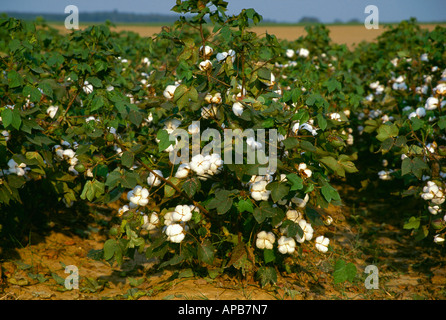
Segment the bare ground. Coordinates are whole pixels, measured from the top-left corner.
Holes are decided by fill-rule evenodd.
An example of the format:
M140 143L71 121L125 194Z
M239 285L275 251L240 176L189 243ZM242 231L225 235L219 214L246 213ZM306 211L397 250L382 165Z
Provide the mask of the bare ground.
M363 41L369 42L374 40L386 30L382 25L377 29L367 29L362 25L328 25L331 40L335 43L348 45L347 47L351 48ZM275 35L279 39L292 41L306 35L305 26L270 26L266 25L253 27L252 30L260 35L267 33ZM157 33L161 32L162 26L125 25L119 25L110 29L117 32L124 31L132 31L144 37L149 37L153 36ZM436 26L432 24L423 24L419 26L424 29L433 30ZM56 25L51 25L62 32L69 32L63 25Z
M160 270L142 256L126 261L121 268L91 259L87 255L90 251L100 249L107 238L106 231L115 210L92 210L87 224L71 213L61 213L50 218L51 229L46 233L35 230L30 234L27 244L20 248L6 250L1 260L1 273L0 300L84 299L89 300L106 299L182 299L241 300L268 300L272 299L313 300L331 299L404 300L421 299L446 300L446 273L445 248L433 244L431 240L415 242L409 231L402 228L404 214L413 208L411 201L394 198L385 201L366 195L352 197L358 193L351 187L343 187L340 191L345 202L343 207L330 207L325 212L334 218L333 225L316 229L316 233L328 236L333 250L326 254L319 253L314 248L313 242L303 244L303 254L289 259L298 259L299 263L288 273L280 273L276 284L263 288L251 277L243 278L236 275L223 275L212 279L206 276L194 277L188 267L166 270ZM353 263L358 270L354 281L334 285L333 276L334 264L339 259ZM379 271L379 289L366 289L364 268L371 264L377 266ZM69 275L64 272L67 265L75 265L79 271L79 289L67 290L64 285L64 279Z

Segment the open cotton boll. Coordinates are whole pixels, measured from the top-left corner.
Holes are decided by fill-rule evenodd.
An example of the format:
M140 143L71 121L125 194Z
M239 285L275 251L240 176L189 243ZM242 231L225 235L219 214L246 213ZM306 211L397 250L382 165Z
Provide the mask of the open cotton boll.
M203 155L200 154L193 156L189 164L190 168L198 175L204 175L209 169L211 164L208 158L207 160Z
M309 53L309 50L305 48L301 48L296 51L296 52L300 57L304 57L304 58L308 57Z
M204 158L210 162L210 166L208 171L207 173L212 175L220 173L223 167L223 161L221 158L220 154L216 153L213 154Z
M271 192L270 190L266 190L266 187L268 183L268 181L261 180L250 185L251 196L254 200L259 201L267 201Z
M159 223L159 218L157 213L155 212L153 212L150 216L150 217L146 215L143 215L143 223L142 228L149 231L155 229Z
M175 207L175 211L172 214L172 220L176 222L185 222L189 221L192 217L192 212L189 206L187 205L178 205Z
M144 206L148 204L149 198L148 200L149 195L149 191L145 188L142 187L138 185L132 190L127 193L127 198L130 202L130 208L134 208L138 206Z
M262 143L258 142L253 138L255 137L248 137L246 141L247 144L250 149L253 150L261 149L263 147Z
M296 234L296 239L299 243L303 243L306 239L308 241L312 239L314 231L310 223L309 223L302 219L303 220L299 220L298 224L303 231L303 234L301 238L299 234Z
M181 164L180 164L175 175L175 177L181 179L185 178L189 175L190 169L191 171L189 164L187 163L183 163Z
M128 205L124 205L124 206L118 209L118 216L122 216L125 212L129 211L130 209Z
M275 235L271 232L262 231L257 234L256 243L257 248L262 249L272 249L275 241Z
M212 68L212 62L210 60L206 60L199 63L199 68L201 71L205 71L213 69Z
M218 111L218 107L212 104L206 107L207 106L205 106L201 108L201 116L205 119L207 119L212 118L217 116Z
M167 240L172 242L175 243L180 243L185 237L184 231L183 227L179 224L171 224L170 226L169 224L165 230L165 234L167 235Z
M294 50L292 49L287 49L286 51L286 55L288 58L292 58L295 54Z
M309 200L309 194L307 193L304 198L305 199L302 199L296 196L291 199L291 201L297 205L298 205L299 208L304 208L308 202Z
M18 176L24 176L27 168L25 163L23 163L19 164L14 161L16 160L10 159L7 164L9 168L8 171L11 175L11 173L15 173Z
M170 134L180 126L182 122L181 120L177 119L173 118L175 119L170 119L166 121L164 125L164 129Z
M94 89L93 90L93 85L89 84L89 82L88 81L84 81L83 91L87 94L88 94L92 93Z
M302 213L296 210L288 210L286 213L286 217L287 219L292 221L296 223L298 223L302 218Z
M329 238L327 238L323 236L318 236L315 240L315 245L316 249L323 253L326 253L328 250L329 240L330 242Z
M208 58L212 55L214 50L213 49L213 48L207 45L205 46L200 46L199 51L204 57Z
M163 93L164 97L168 99L173 99L175 91L178 86L179 85L167 85Z
M162 181L161 179L157 177L154 173L150 172L150 173L147 179L147 182L149 186L155 186L155 187L160 185ZM163 175L161 171L159 170L153 170L158 176L163 177Z
M57 113L58 109L58 106L51 106L47 108L46 113L51 117L49 118L54 118Z
M290 254L294 252L296 244L294 239L290 237L288 237L282 236L278 241L278 249L280 253L285 254Z
M438 98L434 97L429 97L426 101L425 105L425 109L428 110L433 110L437 109L439 101Z
M300 163L298 167L298 170L301 176L303 176L305 178L310 178L312 175L312 171L309 169L308 169L306 164L304 163Z
M439 206L440 205L433 205L435 206L430 206L429 205L428 210L431 214L435 215L443 211L442 210Z
M241 116L243 112L244 108L242 104L239 102L235 102L232 107L232 109L233 113L237 116Z

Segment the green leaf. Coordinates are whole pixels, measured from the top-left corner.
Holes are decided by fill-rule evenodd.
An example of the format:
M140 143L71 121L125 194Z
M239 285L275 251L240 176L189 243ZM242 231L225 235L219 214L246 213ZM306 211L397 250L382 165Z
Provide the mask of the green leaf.
M335 79L333 78L331 78L324 82L324 86L327 87L327 88L329 92L330 93L336 90L341 91L342 87L341 83Z
M320 113L318 113L317 118L318 124L321 130L325 130L327 126L327 122L323 115Z
M207 264L212 265L214 260L214 253L215 249L211 242L207 239L204 242L198 246L197 253L198 259L203 262Z
M158 147L159 151L159 152L163 151L168 148L168 147L174 143L174 141L169 140L170 136L168 132L165 130L159 130L157 134L157 138L159 141Z
M335 265L333 274L334 280L334 284L344 283L346 281L353 282L356 276L357 271L356 266L352 263L347 263L343 260L337 260L336 264Z
M404 225L403 228L406 229L418 229L420 226L421 218L419 217L417 218L412 216Z
M242 199L237 203L237 207L240 213L247 212L253 213L253 209L254 210L252 202L248 199Z
M328 183L321 188L321 192L327 202L331 202L331 200L340 201L340 197L336 189L331 186Z
M101 96L95 96L92 101L90 111L92 112L97 110L101 108L104 104L104 98Z
M11 88L15 88L21 86L23 82L23 80L21 76L17 71L13 70L9 72L7 77L8 79L8 86Z
M196 192L200 190L201 186L200 180L196 177L191 177L183 183L182 188L187 195L192 198L196 193Z
M303 179L296 174L295 173L291 173L291 174L286 175L288 182L290 182L292 185L290 189L290 191L294 191L299 190L303 188Z
M267 267L266 266L259 268L259 269L256 274L256 276L260 283L261 287L264 287L269 284L273 284L277 282L277 274L274 268L272 267Z
M110 260L114 255L116 249L118 245L115 239L108 239L104 244L104 259L106 260Z
M122 165L126 166L126 167L130 168L133 166L134 160L134 156L133 152L129 151L124 151L121 157L121 161Z
M274 217L277 213L277 208L272 207L269 202L265 201L262 201L259 206L254 209L253 215L256 220L258 223L262 223L266 218L270 218Z
M274 203L281 200L281 199L287 195L290 189L285 183L278 182L276 181L277 182L272 182L267 185L266 189L271 191L271 197Z
M275 258L274 250L270 249L265 249L263 250L264 256L264 262L267 263L275 261L276 257Z
M398 136L399 131L398 127L394 124L382 124L377 130L378 135L377 136L376 138L380 141L383 141L387 139L392 137L393 138Z

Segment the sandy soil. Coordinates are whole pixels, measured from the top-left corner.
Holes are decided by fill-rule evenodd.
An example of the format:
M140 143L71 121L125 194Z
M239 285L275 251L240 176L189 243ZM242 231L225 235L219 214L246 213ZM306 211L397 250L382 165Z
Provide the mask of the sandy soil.
M379 300L446 299L446 273L445 248L434 244L430 241L416 242L407 230L402 229L402 214L411 210L412 204L406 200L394 199L382 200L364 195L353 198L351 194L358 194L352 187L343 187L340 191L345 203L343 207L329 207L327 211L334 219L334 223L316 231L329 237L333 251L323 254L316 251L313 244L304 243L302 256L289 259L299 259L299 265L289 273L280 273L276 284L261 288L252 277L243 278L225 275L212 279L208 277L194 277L188 266L164 270L157 269L152 261L148 261L141 255L127 261L120 267L90 258L88 253L100 249L107 238L106 233L115 210L93 210L88 223L84 223L70 213L61 212L56 216L49 216L51 228L45 233L35 230L25 246L5 251L1 261L0 300L53 300L78 299L85 300L108 299L154 299L267 300L276 299L297 300L356 299ZM335 262L339 259L353 263L357 269L356 279L351 283L333 284L333 273ZM377 265L379 272L379 289L366 289L365 280L367 276L364 272L366 265ZM79 289L66 290L64 281L69 274L64 269L70 265L77 266L79 273Z
M373 41L386 30L382 26L378 29L367 29L361 25L334 25L326 27L330 30L330 36L333 42L340 44L346 44L349 48L353 48L354 46L362 41ZM306 36L306 32L303 26L258 26L251 29L258 34L263 34L267 33L276 35L277 38L287 40L295 40L302 36ZM124 30L135 32L145 37L152 36L161 31L162 26L119 26L111 29L118 32ZM426 24L420 26L429 30L434 30L435 25ZM62 25L53 25L62 32L68 32Z

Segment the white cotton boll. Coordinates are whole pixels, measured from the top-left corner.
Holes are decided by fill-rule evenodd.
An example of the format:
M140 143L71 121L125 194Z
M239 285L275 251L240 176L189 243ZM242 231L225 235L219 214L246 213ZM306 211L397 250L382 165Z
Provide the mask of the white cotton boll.
M303 243L306 239L308 241L312 239L314 231L310 223L306 222L305 220L301 219L298 223L303 232L303 234L301 238L299 234L296 234L296 239L299 243Z
M439 101L437 98L433 97L429 97L426 101L425 105L425 109L428 110L433 110L437 109Z
M160 185L162 181L162 180L155 175L151 171L147 179L147 182L149 186L155 186L155 187ZM161 171L159 170L153 170L155 173L161 177L163 177L163 175Z
M210 166L210 161L200 154L193 156L190 163L189 164L190 168L198 175L203 175L209 170Z
M180 126L182 122L178 119L170 119L166 121L164 125L164 129L170 134Z
M427 62L429 61L428 56L428 54L427 53L424 53L420 56L420 60L423 61Z
M291 199L292 202L296 204L299 208L304 208L308 202L309 200L309 194L307 193L304 198L305 199L302 199L296 196Z
M208 172L211 175L220 173L223 167L223 161L221 158L220 154L215 153L211 155L206 159L210 162L210 166Z
M326 253L328 250L329 240L330 239L323 236L318 236L315 240L315 245L316 249L323 253Z
M267 201L269 197L271 191L270 190L266 190L266 185L270 182L263 180L252 183L250 186L251 196L254 200L259 201Z
M443 211L442 210L439 206L440 205L433 205L435 206L430 206L429 205L428 210L431 214L435 215Z
M408 116L408 119L411 119L417 117L417 113L414 111L415 112L411 112Z
M236 52L232 49L231 48L228 52L228 54L231 58L232 62L234 63L236 56Z
M222 102L222 98L221 93L217 92L219 93L215 93L212 97L211 96L210 103L219 104Z
M300 48L296 53L301 57L305 57L304 58L308 57L309 53L309 50L304 48Z
M94 89L93 90L93 85L89 84L89 82L87 81L84 82L83 91L87 94L88 94L92 93Z
M404 76L400 76L394 80L396 81L394 82L399 83L403 83L405 79Z
M209 105L209 106L201 108L201 115L204 119L208 119L216 116L218 112L218 110L217 106L213 105Z
M164 97L168 99L173 99L175 91L178 86L179 85L167 85L163 93Z
M221 53L217 53L216 57L219 62L225 60L227 58L228 54L227 52L223 52Z
M445 238L438 234L434 236L434 240L433 241L438 244L440 244L444 242L445 240Z
M288 237L282 236L278 241L278 249L280 253L285 254L290 254L294 252L296 244L294 239L290 237Z
M239 102L235 102L232 107L232 109L233 113L237 116L241 116L243 112L244 108L242 104Z
M325 224L327 225L331 225L333 222L333 218L331 216L327 216L327 218L325 220Z
M180 243L185 237L184 231L183 227L179 224L171 224L169 225L168 225L165 231L165 233L167 236L168 237L167 240L176 243Z
M445 95L446 93L446 83L441 83L437 85L437 86L432 90L438 94L443 95Z
M271 232L262 231L257 234L256 243L256 247L263 250L264 249L272 249L275 241L275 235Z
M305 178L310 178L312 175L312 171L309 169L308 169L306 164L304 163L300 163L298 167L298 170L301 176L303 176Z
M295 54L294 50L292 49L287 49L286 51L286 55L288 58L292 58Z
M188 163L184 163L180 164L175 175L175 177L181 179L185 178L189 175L190 169L190 167Z
M417 111L415 111L417 116L420 117L424 117L426 114L426 109L422 107L420 107L415 110Z
M378 88L379 84L379 81L374 81L376 82L373 82L369 84L369 88L374 90Z
M302 219L302 215L299 211L295 210L288 210L286 213L286 217L287 219L292 221L296 223L297 223Z
M1 132L1 134L5 139L6 142L10 140L10 135L8 131L4 130Z
M57 113L58 109L58 106L51 106L47 108L46 113L51 117L49 118L54 118Z
M212 62L210 60L206 60L199 63L199 68L201 71L205 71L213 69L212 68Z
M200 46L199 51L202 55L206 57L210 57L213 53L213 48L207 45L205 46Z
M18 176L24 176L26 172L25 169L26 169L26 165L25 163L17 164L14 159L10 159L7 164L9 168L9 173L14 173Z
M118 216L121 216L126 212L130 210L128 205L124 205L124 206L118 209Z
M392 180L391 172L392 174L393 170L390 169L391 170L382 170L378 172L379 179L384 180Z
M175 210L172 215L172 220L176 222L185 222L189 221L192 217L192 212L189 206L187 205L177 205L175 208Z
M174 221L173 218L173 213L175 212L168 212L164 214L164 225L167 226L171 225Z
M247 144L250 149L253 150L261 149L264 146L259 142L258 142L253 138L255 137L248 137L246 141Z
M62 153L63 157L67 159L69 159L75 157L75 152L71 149L65 149Z
M194 122L193 124L192 122L192 124L188 126L188 133L192 135L195 134L199 134L200 132L200 126L199 122L198 124Z
M149 217L146 215L143 216L143 223L142 228L143 228L149 231L155 229L159 223L159 217L157 213L155 212L153 212Z
M128 192L127 197L127 198L130 202L130 207L143 206L147 205L149 201L148 196L149 198L149 191L145 188L142 187L138 185L132 190Z

